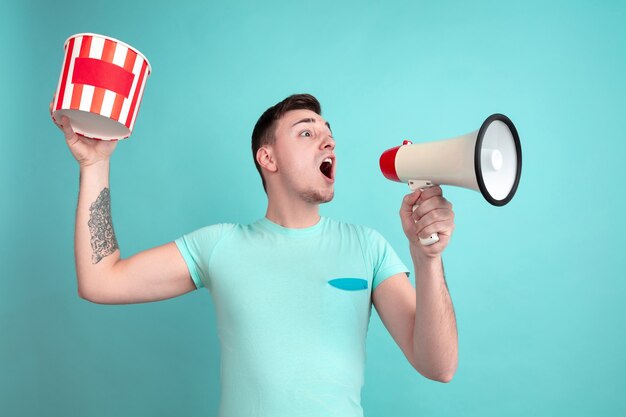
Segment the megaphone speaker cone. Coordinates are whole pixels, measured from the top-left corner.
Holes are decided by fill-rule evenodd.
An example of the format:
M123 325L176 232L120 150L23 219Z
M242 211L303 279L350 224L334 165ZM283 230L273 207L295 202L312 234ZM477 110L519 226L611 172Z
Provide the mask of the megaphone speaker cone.
M513 197L518 187L521 175L522 158L520 140L515 126L507 116L500 114L494 114L485 120L478 132L475 145L474 158L474 163L476 178L480 192L488 202L495 206L502 206L508 203Z

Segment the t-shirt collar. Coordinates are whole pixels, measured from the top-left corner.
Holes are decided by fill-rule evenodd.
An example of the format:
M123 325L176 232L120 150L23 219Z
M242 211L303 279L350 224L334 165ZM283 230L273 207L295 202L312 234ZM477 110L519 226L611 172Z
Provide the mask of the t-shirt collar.
M270 230L277 233L285 235L296 236L305 236L317 233L322 229L327 220L325 216L320 216L320 220L314 225L309 227L303 228L290 228L284 227L278 224L273 222L266 217L261 218L257 223Z

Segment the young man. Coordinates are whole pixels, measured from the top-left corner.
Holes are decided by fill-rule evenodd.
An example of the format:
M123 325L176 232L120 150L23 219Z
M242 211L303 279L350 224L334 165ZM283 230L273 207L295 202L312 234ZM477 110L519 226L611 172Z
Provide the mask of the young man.
M383 322L409 362L422 376L448 383L457 369L457 332L453 308L443 274L441 254L448 243L454 227L452 208L438 187L405 195L399 213L409 243L415 274L416 289L409 282L406 268L384 238L374 230L319 216L319 205L333 199L336 168L335 143L329 124L322 118L320 105L311 94L292 95L266 111L257 122L252 135L252 152L269 199L265 217L249 225L222 223L202 228L163 245L122 260L112 225L109 188L109 160L117 142L96 141L75 135L66 117L59 123L70 149L80 165L80 188L76 222L75 249L79 296L96 303L121 304L156 301L178 296L205 286L215 303L221 348L221 386L220 417L251 416L362 416L361 391L364 382L365 340L373 302ZM440 242L424 247L418 239L439 232Z

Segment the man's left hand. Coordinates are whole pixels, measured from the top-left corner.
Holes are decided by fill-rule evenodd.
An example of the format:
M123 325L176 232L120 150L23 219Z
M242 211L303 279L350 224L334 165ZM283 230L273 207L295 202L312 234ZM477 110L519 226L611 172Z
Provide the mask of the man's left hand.
M438 186L433 186L422 191L416 190L412 193L405 196L401 204L400 214L403 230L410 243L411 252L427 258L434 258L439 257L448 244L454 229L454 214L451 203L442 196L442 189ZM422 245L418 238L425 239L434 233L438 233L439 241L429 246ZM420 205L415 211L411 210L415 204Z

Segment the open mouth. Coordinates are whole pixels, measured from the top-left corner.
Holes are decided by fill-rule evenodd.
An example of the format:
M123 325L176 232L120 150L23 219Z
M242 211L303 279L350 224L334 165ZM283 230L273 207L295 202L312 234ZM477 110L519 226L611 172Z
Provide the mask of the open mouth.
M334 164L334 160L330 158L326 158L322 163L320 166L320 170L324 176L325 176L329 179L332 180L334 175L333 168Z

